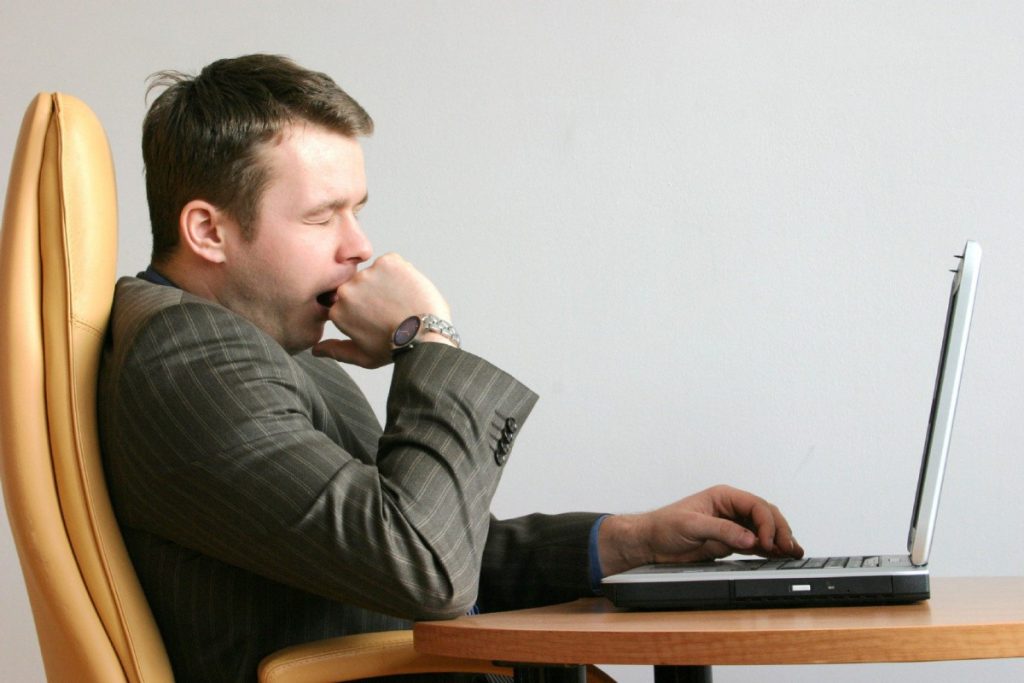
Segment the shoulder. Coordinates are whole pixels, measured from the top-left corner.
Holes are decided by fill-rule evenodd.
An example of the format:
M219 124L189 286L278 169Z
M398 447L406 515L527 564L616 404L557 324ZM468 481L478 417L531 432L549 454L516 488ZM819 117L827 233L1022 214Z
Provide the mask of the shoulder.
M180 304L185 293L179 289L151 283L135 277L123 277L116 282L111 317L111 330L115 337L129 336L161 310Z
M183 424L205 424L214 419L240 432L247 423L265 431L265 425L258 424L259 416L274 418L280 414L311 415L316 399L315 387L306 370L274 340L246 318L210 301L178 289L125 277L116 287L110 327L100 371L100 404L113 416L134 414L140 404L151 407L158 414L187 420Z
M175 288L151 283L135 278L122 278L116 287L102 369L106 381L155 385L159 376L179 386L232 377L234 382L269 381L292 386L305 384L303 372L288 353L274 340L247 319L216 303Z
M111 317L109 341L115 349L133 349L140 344L155 345L160 352L192 352L195 345L228 346L236 350L239 345L261 350L266 354L287 356L286 352L267 335L248 320L214 302L176 288L152 283L133 277L125 277L118 281L114 295Z

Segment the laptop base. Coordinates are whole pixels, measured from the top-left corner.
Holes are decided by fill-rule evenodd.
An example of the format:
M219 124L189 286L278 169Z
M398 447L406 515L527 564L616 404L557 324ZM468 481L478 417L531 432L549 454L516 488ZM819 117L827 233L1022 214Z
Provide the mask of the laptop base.
M618 607L641 610L727 609L811 606L844 606L906 604L930 599L929 577L926 573L906 576L859 576L800 579L748 579L743 581L719 580L675 582L669 581L654 583L604 584L604 594Z

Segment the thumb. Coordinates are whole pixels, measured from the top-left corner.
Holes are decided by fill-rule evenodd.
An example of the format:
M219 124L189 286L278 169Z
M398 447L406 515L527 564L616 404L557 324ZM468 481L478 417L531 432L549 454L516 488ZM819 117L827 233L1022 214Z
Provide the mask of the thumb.
M719 518L708 518L708 523L706 529L706 539L710 541L717 541L735 550L742 551L748 551L755 547L757 540L755 534L748 529L730 520Z
M351 364L370 369L385 365L367 354L351 340L326 339L319 342L311 348L313 356L330 358L339 362Z

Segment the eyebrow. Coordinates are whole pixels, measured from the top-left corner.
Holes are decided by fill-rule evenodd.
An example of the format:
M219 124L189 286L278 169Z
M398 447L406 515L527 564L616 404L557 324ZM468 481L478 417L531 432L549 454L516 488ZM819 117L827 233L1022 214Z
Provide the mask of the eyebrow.
M322 212L328 210L334 211L344 207L348 202L340 200L328 200L314 207L305 213L305 215L314 215ZM367 204L369 197L368 191L360 201L352 206L357 209L361 208Z

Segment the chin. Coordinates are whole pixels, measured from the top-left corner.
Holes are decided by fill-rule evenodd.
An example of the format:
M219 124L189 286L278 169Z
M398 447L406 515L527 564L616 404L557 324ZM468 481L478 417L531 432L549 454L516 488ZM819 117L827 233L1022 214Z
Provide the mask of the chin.
M323 338L324 330L324 325L320 324L317 329L311 329L306 336L294 334L280 340L281 345L289 354L293 355L310 349Z

